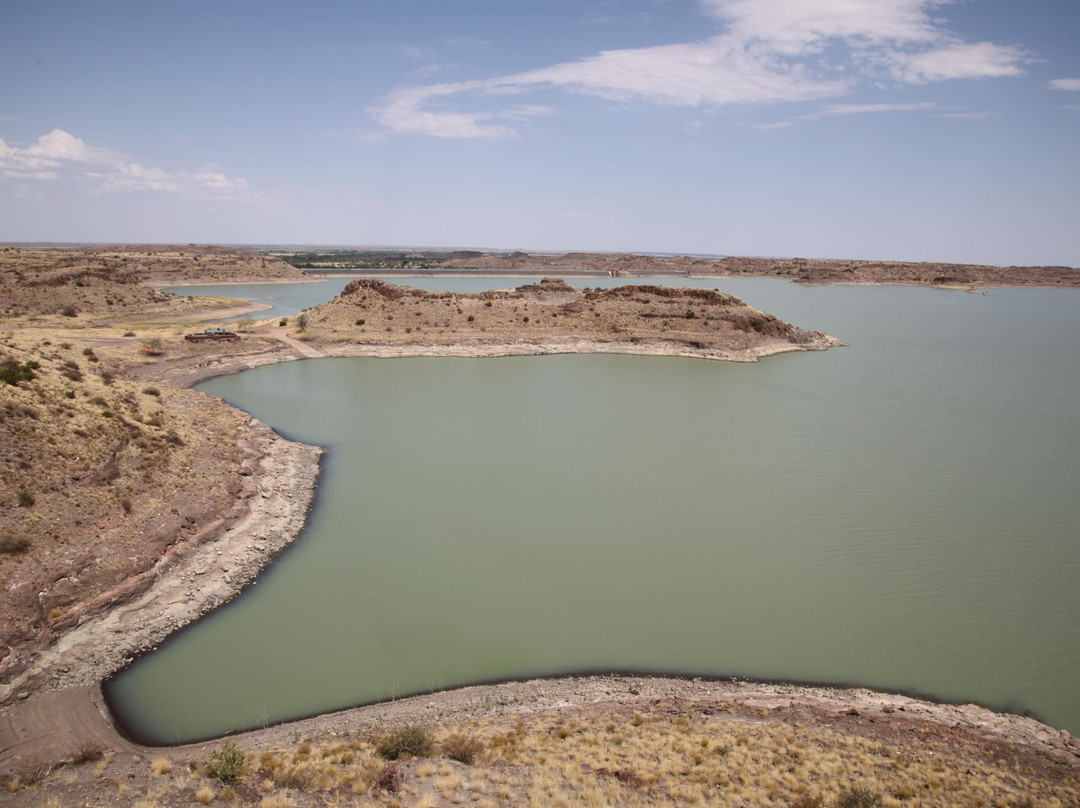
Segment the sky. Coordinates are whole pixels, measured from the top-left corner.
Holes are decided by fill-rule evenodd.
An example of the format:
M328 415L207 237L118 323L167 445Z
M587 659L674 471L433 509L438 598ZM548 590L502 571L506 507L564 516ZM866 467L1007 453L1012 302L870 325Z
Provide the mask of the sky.
M67 2L0 0L0 241L390 245L883 259L1080 266L1080 0L424 0Z

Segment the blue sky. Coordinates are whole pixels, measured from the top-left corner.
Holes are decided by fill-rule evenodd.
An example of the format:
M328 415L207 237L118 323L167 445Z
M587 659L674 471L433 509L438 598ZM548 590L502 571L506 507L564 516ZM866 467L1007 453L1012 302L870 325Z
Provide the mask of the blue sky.
M0 241L303 243L569 249L1080 265L1080 2L1073 0L610 0L599 2L459 0L455 2L64 2L4 0L0 8Z

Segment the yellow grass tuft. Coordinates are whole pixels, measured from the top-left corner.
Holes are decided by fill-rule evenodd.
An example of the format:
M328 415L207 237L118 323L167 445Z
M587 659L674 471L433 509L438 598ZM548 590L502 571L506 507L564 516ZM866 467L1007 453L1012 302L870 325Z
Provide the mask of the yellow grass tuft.
M151 770L153 777L158 778L171 771L171 762L165 758L156 758L151 763Z

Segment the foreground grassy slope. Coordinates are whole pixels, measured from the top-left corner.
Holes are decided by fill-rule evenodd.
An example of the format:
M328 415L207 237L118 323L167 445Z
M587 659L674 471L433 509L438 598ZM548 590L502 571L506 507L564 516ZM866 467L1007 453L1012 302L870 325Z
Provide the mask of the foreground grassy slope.
M11 806L106 804L161 808L201 804L296 808L311 806L479 806L658 806L679 805L819 808L929 808L999 806L1066 808L1080 804L1080 769L1007 744L977 739L950 727L895 712L862 717L801 707L760 709L726 700L693 701L648 699L632 704L613 703L419 725L378 725L305 737L280 730L238 740L132 756L97 747L80 750L70 765L29 764L7 781Z

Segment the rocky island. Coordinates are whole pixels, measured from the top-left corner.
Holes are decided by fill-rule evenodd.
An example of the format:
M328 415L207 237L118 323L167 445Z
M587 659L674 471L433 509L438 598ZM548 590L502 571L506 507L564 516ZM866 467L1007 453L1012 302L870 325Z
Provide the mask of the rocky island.
M751 307L734 296L718 291L645 285L582 291L559 279L544 278L540 283L523 285L515 289L466 294L426 291L367 278L351 282L337 298L313 309L297 320L294 335L331 354L414 355L499 355L533 353L619 353L694 356L735 361L753 361L763 356L790 351L820 350L844 344L839 339L817 332L804 330Z

